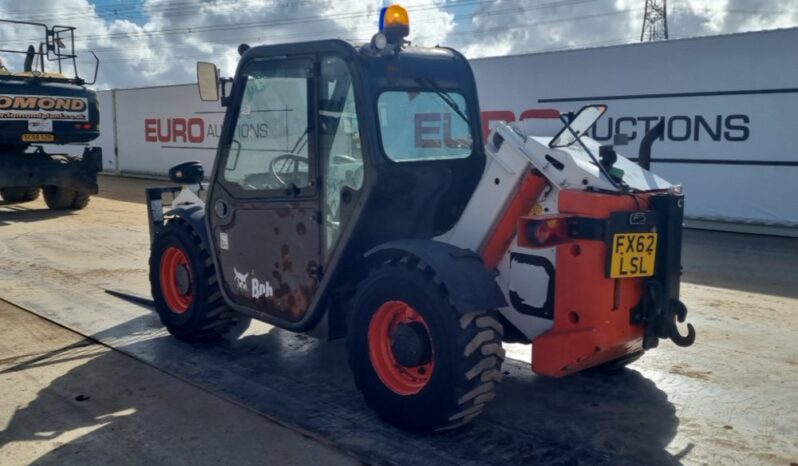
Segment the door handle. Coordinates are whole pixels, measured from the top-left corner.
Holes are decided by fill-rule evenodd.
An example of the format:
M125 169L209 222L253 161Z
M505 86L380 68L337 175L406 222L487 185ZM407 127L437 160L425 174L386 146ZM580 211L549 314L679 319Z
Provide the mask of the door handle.
M227 202L222 199L218 199L214 204L214 211L216 215L220 218L224 218L228 216L230 210Z

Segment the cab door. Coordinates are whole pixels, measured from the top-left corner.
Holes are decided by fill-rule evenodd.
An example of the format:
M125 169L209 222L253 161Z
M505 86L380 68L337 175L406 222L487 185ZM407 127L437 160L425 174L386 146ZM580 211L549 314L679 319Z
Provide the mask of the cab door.
M297 322L305 316L318 287L322 244L319 183L317 86L314 70L317 64L312 57L284 59L253 59L243 67L234 85L230 105L222 134L215 177L207 208L208 225L224 292L233 304L259 314L265 314L280 321Z

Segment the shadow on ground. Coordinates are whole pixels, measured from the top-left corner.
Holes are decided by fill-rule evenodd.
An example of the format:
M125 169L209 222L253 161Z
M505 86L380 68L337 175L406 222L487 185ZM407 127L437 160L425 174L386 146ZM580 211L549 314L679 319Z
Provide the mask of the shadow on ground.
M368 409L353 384L341 342L322 343L302 335L275 330L217 344L200 346L188 345L163 334L154 315L144 315L94 336L126 353L216 394L231 399L272 419L351 452L365 462L413 464L678 464L678 458L670 455L665 448L675 436L679 422L673 405L655 384L632 369L613 376L586 374L563 379L551 379L533 376L526 365L512 360L505 365L506 374L496 401L473 424L452 433L424 437L407 434L382 422ZM0 435L8 440L31 440L45 432L62 432L90 426L54 418L47 412L45 400L55 397L86 407L92 424L103 424L41 459L36 464L54 464L68 452L83 456L91 445L121 442L120 451L136 451L135 445L164 427L156 426L141 433L141 438L121 439L114 435L120 423L134 422L136 418L154 415L120 397L119 402L99 401L103 393L86 393L85 387L107 372L110 356L99 356L65 374L39 393L36 400L14 414L7 430ZM132 390L145 390L147 381L113 381ZM180 413L173 414L171 424L180 421ZM78 402L80 395L91 397ZM45 358L35 364L47 364Z
M39 208L41 209L27 207L23 204L0 201L0 226L15 223L25 223L42 221L65 216L75 215L75 211L63 210L51 210L47 208Z
M11 376L14 372L44 370L49 365L69 364L73 369L54 380L27 405L16 410L4 431L0 431L0 463L47 465L82 464L173 465L261 464L265 461L277 464L296 465L311 464L319 458L325 458L325 464L349 465L355 462L345 455L331 455L328 447L312 442L300 435L264 421L262 417L179 381L147 365L133 362L126 356L106 349L89 339L11 366L0 372L0 377ZM11 441L16 443L4 449Z

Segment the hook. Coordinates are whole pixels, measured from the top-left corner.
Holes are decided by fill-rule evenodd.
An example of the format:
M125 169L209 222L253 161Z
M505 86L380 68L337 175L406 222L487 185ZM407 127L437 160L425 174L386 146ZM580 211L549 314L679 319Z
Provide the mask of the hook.
M687 326L688 331L686 336L682 336L679 332L675 321L670 328L669 334L669 338L678 346L682 347L686 347L691 346L694 342L696 338L696 333L694 328L692 324L688 323ZM680 321L684 321L681 318Z

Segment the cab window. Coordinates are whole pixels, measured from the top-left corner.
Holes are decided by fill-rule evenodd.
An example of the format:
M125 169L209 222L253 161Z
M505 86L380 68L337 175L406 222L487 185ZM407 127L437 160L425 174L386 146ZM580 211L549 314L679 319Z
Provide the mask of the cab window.
M442 95L434 91L411 91L385 91L378 98L378 114L382 144L385 154L394 161L401 162L467 158L472 152L472 137L469 125ZM449 91L448 96L459 109L467 109L465 99L460 93Z
M298 192L310 185L309 141L311 124L310 116L311 62L304 60L294 60L280 63L256 62L250 65L244 74L243 91L227 159L224 165L224 179L246 191L275 190Z
M328 254L336 243L344 226L341 213L342 199L350 192L360 190L363 184L363 162L361 141L351 75L343 59L336 57L325 57L321 59L320 72L319 111L319 134L322 157L324 182L323 203L325 222L325 250Z

